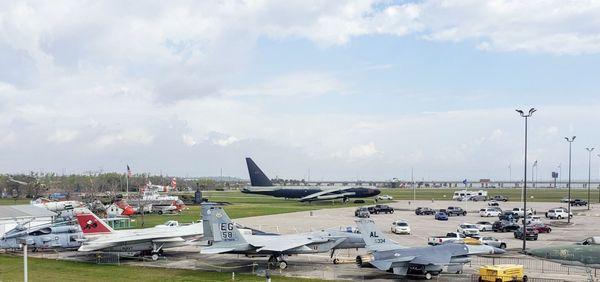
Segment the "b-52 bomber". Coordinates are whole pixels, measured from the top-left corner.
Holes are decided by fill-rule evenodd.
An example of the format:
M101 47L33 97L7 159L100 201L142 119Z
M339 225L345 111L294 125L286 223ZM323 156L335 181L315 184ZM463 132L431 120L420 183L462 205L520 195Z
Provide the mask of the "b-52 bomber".
M47 249L67 249L80 247L83 236L81 228L77 225L51 224L49 223L28 228L23 224L19 224L13 229L7 232L0 237L0 249L20 249L22 244L25 244L34 250Z
M365 248L364 241L360 235L352 232L335 230L327 230L305 233L283 235L263 233L254 234L249 230L240 230L235 223L231 221L223 208L213 203L202 203L202 212L204 235L204 240L208 241L209 246L201 248L201 254L243 254L249 257L269 256L268 262L270 266L285 269L288 264L285 260L286 256L293 255L331 252L332 258L334 250L343 249Z
M468 256L482 254L501 254L506 252L504 250L485 245L470 245L454 243L448 243L436 246L418 247L405 247L397 244L389 240L377 229L373 220L369 219L362 219L357 220L358 228L364 239L369 254L365 255L357 256L356 263L361 267L375 267L381 270L391 272L400 276L413 276L422 277L429 279L438 274L446 267L448 272L453 273L458 273L462 272L463 265L471 260Z
M307 202L328 200L341 199L346 202L351 198L360 198L373 197L380 194L380 190L375 188L359 187L330 187L308 186L275 186L272 182L262 171L251 158L246 158L247 166L251 183L251 187L246 187L242 189L242 193L266 195L283 198L289 198L298 199L302 202Z

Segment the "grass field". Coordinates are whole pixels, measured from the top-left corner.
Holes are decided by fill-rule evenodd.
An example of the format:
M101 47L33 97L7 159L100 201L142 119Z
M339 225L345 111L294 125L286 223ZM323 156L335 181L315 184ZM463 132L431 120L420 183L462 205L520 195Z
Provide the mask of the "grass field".
M195 270L185 270L119 265L101 265L86 263L33 258L28 258L28 271L29 281L142 281L146 282L151 281L231 281L231 272L226 272L221 273ZM0 255L0 281L23 281L23 261L22 257L7 255ZM265 278L247 274L236 274L236 281L265 281ZM272 276L272 281L322 281L318 280L284 277L282 276Z

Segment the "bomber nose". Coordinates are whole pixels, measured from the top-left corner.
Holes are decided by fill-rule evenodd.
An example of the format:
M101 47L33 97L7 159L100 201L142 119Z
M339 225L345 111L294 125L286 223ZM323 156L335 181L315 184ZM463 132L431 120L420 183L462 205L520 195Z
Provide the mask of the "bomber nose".
M496 254L502 254L506 253L506 250L499 248L495 248L495 246L493 249L493 253Z
M376 189L369 189L372 195L375 196L379 195L381 192L380 190Z

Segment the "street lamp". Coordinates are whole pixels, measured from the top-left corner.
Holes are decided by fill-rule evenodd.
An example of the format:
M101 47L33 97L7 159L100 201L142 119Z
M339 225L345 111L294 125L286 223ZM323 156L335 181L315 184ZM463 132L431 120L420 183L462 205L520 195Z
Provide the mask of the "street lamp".
M586 148L586 149L588 152L588 182L587 186L588 190L588 197L587 202L588 200L587 207L589 211L590 209L591 201L591 152L595 149L592 147L590 148Z
M568 214L567 219L568 217L568 223L572 222L571 221L571 201L572 203L571 196L571 168L572 142L575 140L576 136L572 136L571 138L565 137L566 141L569 142L569 164L568 175L569 173L568 180Z
M520 115L521 117L525 118L525 127L524 162L524 176L523 180L524 182L522 195L523 197L523 209L524 213L523 226L523 234L525 234L526 230L526 223L527 211L526 206L527 200L526 196L527 176L527 139L528 119L536 110L535 108L531 108L526 115L523 110L516 110ZM526 237L527 236L523 235L523 239L522 251L525 252L526 248Z

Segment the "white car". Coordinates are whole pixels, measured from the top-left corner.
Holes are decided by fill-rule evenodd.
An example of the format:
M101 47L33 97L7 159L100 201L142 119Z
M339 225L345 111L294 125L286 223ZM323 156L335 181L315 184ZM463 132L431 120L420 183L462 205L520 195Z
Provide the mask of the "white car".
M527 217L526 222L528 224L537 224L542 223L542 220L540 216L534 215L536 216L531 216Z
M487 207L489 208L484 208L480 209L479 214L482 217L497 217L503 212L499 209L494 207Z
M493 223L485 221L480 221L475 224L480 232L491 231L493 231Z
M567 216L573 217L572 212L569 216L568 210L564 208L553 208L555 209L551 209L546 213L546 217L552 219L561 219L569 217Z
M524 217L524 213L525 215L523 208L513 208L512 211L518 215L520 217ZM530 207L527 211L527 216L535 215L536 213L536 211L531 208Z
M397 234L410 234L411 232L410 226L407 221L403 220L400 220L393 222L391 228L391 232Z
M376 199L379 200L393 200L393 197L389 195L380 195L379 197L378 195Z
M459 225L456 232L464 234L466 236L474 236L479 235L479 229L476 225L468 223L463 223Z

